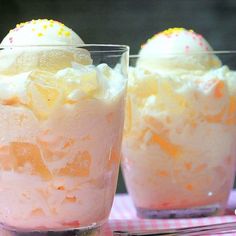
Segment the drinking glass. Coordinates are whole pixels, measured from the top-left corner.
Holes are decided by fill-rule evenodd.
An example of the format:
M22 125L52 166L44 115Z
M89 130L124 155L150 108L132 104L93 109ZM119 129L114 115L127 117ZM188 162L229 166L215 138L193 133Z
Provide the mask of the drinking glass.
M236 160L236 51L219 51L206 53L162 55L152 58L147 58L146 69L136 65L136 61L140 59L139 56L131 56L130 61L129 77L125 124L122 151L122 168L127 188L136 208L138 216L142 218L181 218L209 216L222 214L225 209L228 197L234 183ZM203 69L201 64L197 64L200 59L205 64ZM150 70L147 65L152 66Z
M124 102L127 79L128 59L129 47L120 45L72 45L68 46L33 46L5 47L0 50L0 172L0 209L1 235L25 235L84 235L90 232L94 235L101 235L101 227L107 219L110 212L116 187L120 157L120 150L123 127L124 111Z

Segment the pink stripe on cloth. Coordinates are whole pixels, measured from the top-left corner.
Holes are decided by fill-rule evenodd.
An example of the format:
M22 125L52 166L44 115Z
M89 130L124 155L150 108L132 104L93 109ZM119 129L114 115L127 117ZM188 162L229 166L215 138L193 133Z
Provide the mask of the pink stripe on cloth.
M189 227L193 226L214 224L228 222L236 222L236 216L234 215L234 211L236 208L236 191L233 191L230 196L226 213L224 216L211 217L190 219L168 219L162 220L156 219L152 220L146 219L139 219L136 215L136 211L131 199L127 194L120 194L116 195L114 200L113 205L110 216L109 221L104 227L104 236L112 236L112 231L116 230L120 230L124 231L129 230L136 230L159 229L165 229L185 227ZM234 233L226 235L236 235L236 234Z

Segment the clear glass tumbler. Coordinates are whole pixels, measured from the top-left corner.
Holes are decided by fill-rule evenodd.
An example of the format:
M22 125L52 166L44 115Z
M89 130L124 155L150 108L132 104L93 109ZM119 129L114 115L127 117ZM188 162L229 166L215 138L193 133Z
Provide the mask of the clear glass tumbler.
M236 52L221 52L163 55L153 58L146 58L146 64L142 68L139 56L132 56L130 60L132 66L129 70L129 77L125 125L122 152L122 169L128 191L136 207L138 216L144 218L177 218L209 216L222 214L225 209L228 197L233 185L235 173L236 159Z
M124 119L124 102L127 80L128 59L129 47L120 45L78 45L74 46L50 46L6 47L0 49L0 174L0 209L1 235L33 235L84 235L90 232L94 235L100 235L102 224L107 220L111 207L116 187L120 157L120 150Z

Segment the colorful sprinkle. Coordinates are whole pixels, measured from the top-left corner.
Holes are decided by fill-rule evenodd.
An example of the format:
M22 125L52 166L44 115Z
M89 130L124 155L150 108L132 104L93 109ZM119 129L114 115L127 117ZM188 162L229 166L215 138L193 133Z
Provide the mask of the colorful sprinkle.
M186 30L184 28L180 28L174 27L176 28L170 28L166 30L165 30L162 32L158 34L164 34L162 35L169 36L175 34L179 35L177 34Z
M28 30L32 32L38 37L42 37L46 35L52 30L49 28L53 28L54 26L53 32L54 30L56 31L55 34L59 37L70 37L71 35L71 33L69 29L62 23L57 21L45 19L41 19L35 20L33 18L33 20L26 22L17 24L15 28L9 31L13 36L15 35L11 33L15 33L22 29L22 28L26 26L30 28L25 29ZM13 39L13 38L12 37L8 39L11 44Z
M67 37L68 37L72 34L68 31L67 31L63 34Z
M190 47L187 45L185 47L185 51L188 52L189 52Z

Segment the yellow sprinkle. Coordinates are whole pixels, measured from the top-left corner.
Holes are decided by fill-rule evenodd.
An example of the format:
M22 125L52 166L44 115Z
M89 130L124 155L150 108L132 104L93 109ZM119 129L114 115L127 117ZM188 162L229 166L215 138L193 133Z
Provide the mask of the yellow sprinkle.
M186 30L184 28L180 28L174 27L176 28L170 28L166 30L165 30L159 34L170 35L184 31Z
M52 27L55 25L52 23L51 22L49 26Z
M67 31L63 34L67 37L68 37L72 34L68 31Z
M18 24L17 23L16 28L19 28L20 26L20 24Z
M62 36L62 32L60 30L58 33L58 36Z
M149 43L147 42L151 41L157 37L161 36L159 35L171 36L173 34L178 34L179 32L188 31L188 30L187 30L184 28L180 28L174 27L176 28L170 28L154 35L152 38L148 39L146 43ZM145 44L140 47L142 48L147 44ZM188 32L193 32L193 30L189 30L190 31Z
M43 29L46 30L47 29L47 25L43 25Z
M64 32L62 31L66 30L62 27L60 29L60 31Z
M42 33L38 33L37 35L38 37L42 37L44 35Z
M50 23L54 23L54 20L49 20Z

